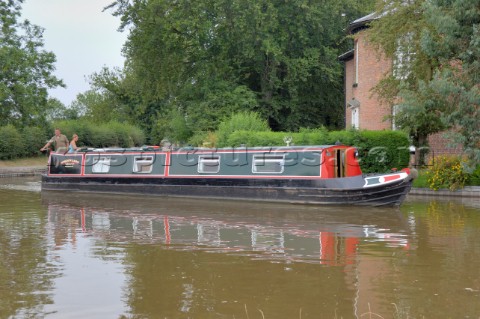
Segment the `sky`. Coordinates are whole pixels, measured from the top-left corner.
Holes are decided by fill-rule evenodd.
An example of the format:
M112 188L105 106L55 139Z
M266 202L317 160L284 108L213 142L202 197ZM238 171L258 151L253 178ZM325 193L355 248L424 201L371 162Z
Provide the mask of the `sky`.
M32 23L45 29L43 34L44 40L44 49L54 53L57 59L55 75L64 81L67 87L54 89L49 91L50 95L58 99L67 106L76 98L77 94L85 92L90 88L87 77L94 73L99 71L105 66L110 68L123 66L124 58L121 52L122 47L127 38L127 32L117 32L121 19L112 16L110 9L102 13L103 8L113 2L113 0L25 0L22 7L22 20L27 19Z

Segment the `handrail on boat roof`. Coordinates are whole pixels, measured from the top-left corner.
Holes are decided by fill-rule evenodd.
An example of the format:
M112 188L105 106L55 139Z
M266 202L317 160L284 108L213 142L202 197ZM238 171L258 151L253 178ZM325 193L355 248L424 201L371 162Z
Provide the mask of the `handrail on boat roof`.
M174 151L223 151L234 150L236 151L244 149L247 150L265 150L269 149L274 150L306 150L310 149L321 150L333 147L340 147L337 145L302 145L296 146L262 146L248 147L244 146L238 147L213 148L199 147L192 147L190 146L178 148L163 149L157 146L150 146L132 147L126 148L116 147L96 148L84 147L79 149L75 152L80 153L99 152L103 153L114 152L118 153L129 152L138 152L153 151L157 152ZM345 147L345 145L340 145L340 146Z

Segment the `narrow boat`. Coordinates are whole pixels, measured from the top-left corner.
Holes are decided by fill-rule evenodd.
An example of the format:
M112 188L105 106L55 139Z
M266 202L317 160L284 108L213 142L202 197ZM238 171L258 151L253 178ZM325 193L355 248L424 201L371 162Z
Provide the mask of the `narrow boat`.
M327 146L303 146L236 148L223 148L219 149L201 148L162 149L154 147L128 148L83 149L74 153L59 154L53 152L49 158L48 172L42 176L42 190L60 190L115 193L148 194L164 196L297 203L303 204L397 206L401 204L410 190L415 174L414 170L405 169L385 174L362 174L356 148L343 145L329 145Z

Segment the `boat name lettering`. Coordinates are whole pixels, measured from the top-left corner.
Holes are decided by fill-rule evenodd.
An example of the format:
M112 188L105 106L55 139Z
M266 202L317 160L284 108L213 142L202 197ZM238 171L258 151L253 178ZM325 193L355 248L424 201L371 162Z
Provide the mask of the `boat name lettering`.
M74 165L78 165L81 163L77 160L73 159L65 159L67 160L63 160L60 164L63 166L68 167L73 167Z

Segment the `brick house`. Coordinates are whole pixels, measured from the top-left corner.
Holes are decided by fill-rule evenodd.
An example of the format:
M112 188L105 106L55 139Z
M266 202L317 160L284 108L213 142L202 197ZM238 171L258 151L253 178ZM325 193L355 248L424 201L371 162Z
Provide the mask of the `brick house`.
M394 115L395 109L394 105L386 105L381 102L378 97L372 90L387 73L392 72L393 66L393 61L375 50L369 43L364 31L368 28L368 24L377 17L376 13L373 13L356 20L350 23L347 29L347 33L354 36L354 48L338 57L344 62L345 70L345 80L344 84L345 100L345 127L349 128L353 127L358 129L375 130L396 129L395 125L392 121L391 116ZM439 133L429 136L430 151L429 156L434 158L436 156L450 154L459 154L463 151L461 146L452 146L450 141L446 138L444 133Z

